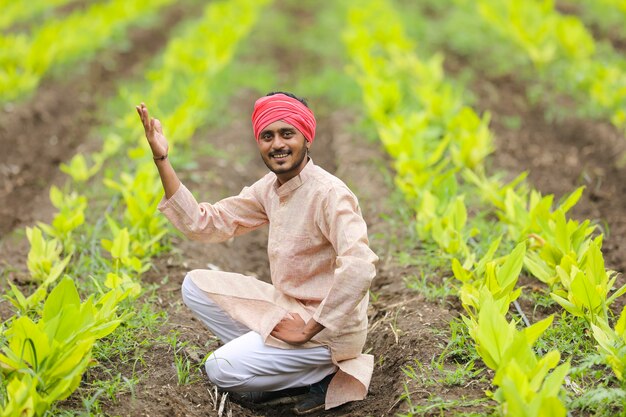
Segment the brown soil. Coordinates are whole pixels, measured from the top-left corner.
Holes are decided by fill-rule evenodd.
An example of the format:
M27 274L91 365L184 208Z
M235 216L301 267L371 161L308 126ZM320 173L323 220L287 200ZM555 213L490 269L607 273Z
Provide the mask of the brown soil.
M393 186L386 179L389 175L388 160L381 147L363 140L351 128L352 122L362 116L343 109L333 109L332 114L318 114L318 135L311 154L316 163L343 179L359 197L372 239L371 245L381 259L371 291L377 296L370 307L370 331L366 349L375 356L376 365L369 395L364 401L348 404L324 414L335 416L385 416L407 411L408 404L398 399L406 389L413 403L427 404L434 398L452 401L483 398L488 385L478 376L471 381L442 383L443 376L430 365L440 357L450 338L449 322L460 315L458 303L447 300L429 302L424 295L407 289L402 279L423 272L419 266L401 264L397 252L426 257L422 248L402 246L409 227L394 207ZM57 166L75 153L75 149L89 149L89 128L104 121L96 111L99 100L125 78L136 73L134 69L163 45L168 33L146 29L134 34L132 51L115 55L118 64L111 70L96 62L86 73L64 81L46 81L32 100L5 110L0 117L0 141L8 157L0 165L0 195L4 204L0 208L0 265L5 265L5 277L12 278L12 268L21 269L27 255L21 235L6 236L9 232L37 220L49 220L52 212L46 197L51 182L61 182ZM622 214L625 187L620 181L624 173L617 163L625 150L623 137L606 123L577 119L547 122L542 109L528 106L523 87L510 78L479 79L472 87L479 98L478 108L491 111L498 149L493 158L494 167L514 174L529 169L531 182L544 193L566 194L579 185L588 186L583 199L572 213L579 218L595 218L611 227L604 246L608 266L623 272L626 266L623 254L626 226ZM200 349L183 351L196 365L204 354L218 346L217 342L189 312L180 301L180 285L187 270L215 265L224 270L239 272L267 279L269 272L266 253L266 231L261 230L224 244L202 245L173 237L173 252L156 260L144 280L157 285L158 307L168 313L169 320L160 333L166 336L171 329L180 332L180 340ZM161 343L142 352L141 363L125 363L110 357L110 366L130 378L134 371L141 378L133 393L121 393L115 401L100 398L104 414L114 416L217 416L223 394L217 393L198 370L192 384L178 385L172 349ZM211 201L236 193L266 172L249 135L249 110L257 93L242 89L231 99L229 113L238 115L226 129L210 129L195 136L198 142L208 142L230 155L224 160L201 154L193 171L180 171L183 182L202 200ZM245 417L291 415L289 408L245 407L225 398L223 414ZM409 380L402 370L406 365L418 369L421 363L426 369L417 380ZM83 410L79 395L74 395L61 406L69 410ZM100 366L84 377L86 382L105 377ZM455 409L455 412L489 413L478 405ZM174 8L165 16L171 23L185 16ZM507 116L520 117L520 129L508 127ZM450 356L441 360L442 369L453 369L455 364ZM440 415L445 412L434 408L425 415Z
M588 120L571 117L560 120L547 120L545 108L529 106L526 99L524 87L507 77L479 80L472 88L479 99L478 106L479 110L487 110L493 114L491 128L495 135L497 150L492 159L494 168L514 175L528 170L530 183L544 194L554 194L557 199L566 195L582 185L586 188L583 197L570 213L576 220L593 219L605 234L606 239L603 246L607 267L623 273L626 268L626 259L623 254L626 247L626 218L623 214L623 208L626 201L626 185L622 180L626 172L622 163L626 150L626 141L623 135L607 122ZM506 127L510 117L519 117L519 128Z
M130 77L137 76L149 58L165 45L171 29L194 11L187 8L176 6L165 10L158 23L150 27L131 30L129 34L129 48L121 51L107 51L108 56L103 56L71 76L45 80L33 96L24 102L16 104L10 103L5 105L0 114L0 144L3 154L0 165L0 238L15 228L30 224L35 220L49 221L50 205L46 191L52 183L61 184L65 181L65 175L60 173L59 164L67 161L78 152L88 152L94 145L93 128L106 122L106 116L98 112L98 104L116 92L118 86ZM45 198L32 201L43 194Z

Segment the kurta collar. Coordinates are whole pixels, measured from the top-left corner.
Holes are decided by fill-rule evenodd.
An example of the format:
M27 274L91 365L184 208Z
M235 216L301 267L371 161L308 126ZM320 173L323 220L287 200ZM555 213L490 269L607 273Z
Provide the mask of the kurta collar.
M274 186L276 191L279 196L284 196L292 192L298 188L310 177L311 177L314 169L314 165L313 160L309 158L308 162L299 174L283 184L279 188L277 177L274 184Z

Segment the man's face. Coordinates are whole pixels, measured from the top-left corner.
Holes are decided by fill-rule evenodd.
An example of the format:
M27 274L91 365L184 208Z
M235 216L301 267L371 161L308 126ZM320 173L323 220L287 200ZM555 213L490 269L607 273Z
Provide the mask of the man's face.
M307 162L307 150L310 145L301 132L292 125L279 120L270 124L263 129L259 135L258 146L263 160L267 167L277 175L281 184L296 176L303 169Z

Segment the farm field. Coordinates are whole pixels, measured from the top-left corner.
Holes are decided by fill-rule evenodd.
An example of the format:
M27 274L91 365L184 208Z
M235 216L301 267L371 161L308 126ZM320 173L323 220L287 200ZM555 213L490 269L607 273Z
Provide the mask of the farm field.
M626 329L624 273L626 262L626 11L620 1L384 0L320 2L287 0L173 1L58 0L33 2L30 11L10 9L0 22L0 289L4 296L0 302L0 416L291 416L289 406L242 405L217 390L204 375L203 359L220 344L182 304L180 286L187 271L199 268L239 272L269 280L265 228L218 245L187 241L155 210L163 192L134 106L143 100L163 123L170 145L170 158L182 181L200 200L212 202L237 193L267 173L251 133L250 116L255 99L271 91L288 91L307 98L319 124L311 155L315 163L342 179L357 195L368 226L371 246L380 259L370 292L369 331L365 351L375 356L374 375L366 399L313 415L368 416L510 415L515 416L613 416L626 414Z

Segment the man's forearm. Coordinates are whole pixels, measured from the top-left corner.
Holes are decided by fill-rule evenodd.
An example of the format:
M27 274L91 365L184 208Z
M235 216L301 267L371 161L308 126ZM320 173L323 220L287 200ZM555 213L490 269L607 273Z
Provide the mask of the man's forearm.
M164 190L166 199L171 198L178 189L181 183L168 158L160 160L155 160Z

